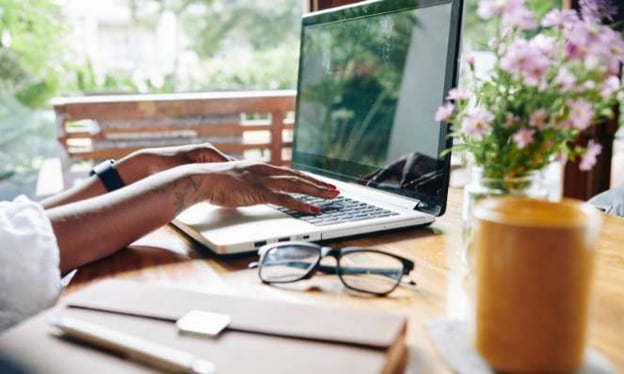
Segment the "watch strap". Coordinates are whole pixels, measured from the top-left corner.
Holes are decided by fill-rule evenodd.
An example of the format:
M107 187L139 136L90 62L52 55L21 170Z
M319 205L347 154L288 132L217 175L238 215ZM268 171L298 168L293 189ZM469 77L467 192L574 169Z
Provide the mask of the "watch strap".
M94 166L89 175L96 175L100 180L108 192L116 190L125 186L125 184L122 179L115 167L115 160L111 159L102 162Z

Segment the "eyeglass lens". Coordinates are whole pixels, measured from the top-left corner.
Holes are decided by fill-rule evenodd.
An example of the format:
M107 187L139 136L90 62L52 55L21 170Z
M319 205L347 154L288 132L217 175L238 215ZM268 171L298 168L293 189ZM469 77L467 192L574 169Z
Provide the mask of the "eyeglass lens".
M381 294L392 291L399 283L403 275L404 265L399 259L380 252L362 250L362 251L349 252L341 256L339 274L345 285L353 289L366 292Z
M260 277L263 281L275 283L282 283L293 282L299 280L312 270L318 261L321 254L319 249L314 247L298 246L295 245L291 246L284 246L270 249L264 256L259 268L259 273Z
M380 294L392 291L399 283L403 275L404 267L403 263L398 259L383 253L363 249L352 252L346 252L341 256L337 273L347 287L364 292ZM312 270L319 260L321 254L319 248L293 245L273 248L266 252L260 265L260 278L264 281L272 283L283 283L292 282L302 279ZM322 266L319 270L323 271L326 266Z

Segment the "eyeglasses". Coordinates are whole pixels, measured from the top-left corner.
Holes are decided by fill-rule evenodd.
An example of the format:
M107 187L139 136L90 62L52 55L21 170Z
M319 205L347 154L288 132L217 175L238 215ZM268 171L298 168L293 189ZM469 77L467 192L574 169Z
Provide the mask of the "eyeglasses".
M334 249L307 242L283 242L267 244L259 249L260 258L258 263L253 263L249 267L258 267L260 280L267 284L280 283L290 283L311 278L318 271L327 274L336 274L347 288L357 291L381 296L389 294L403 281L404 276L408 275L414 267L414 263L408 259L389 253L373 249L353 247L347 247L340 249ZM321 259L329 256L334 257L337 265L320 265ZM415 284L412 280L406 280L411 284Z

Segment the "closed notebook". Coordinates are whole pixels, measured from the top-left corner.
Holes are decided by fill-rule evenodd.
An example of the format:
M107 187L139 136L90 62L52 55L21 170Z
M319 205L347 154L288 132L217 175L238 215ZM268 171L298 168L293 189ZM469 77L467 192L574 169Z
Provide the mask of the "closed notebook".
M406 318L399 314L303 304L245 297L202 293L127 281L103 281L73 295L54 311L65 316L78 318L195 354L216 364L219 373L342 373L346 372L367 373L390 373L403 371L406 358L405 336L406 330ZM30 366L37 372L55 373L113 372L118 373L153 372L148 367L55 335L47 323L48 312L30 320L0 336L0 351ZM212 338L178 333L174 322L193 309L226 314L232 318L229 326L216 337Z

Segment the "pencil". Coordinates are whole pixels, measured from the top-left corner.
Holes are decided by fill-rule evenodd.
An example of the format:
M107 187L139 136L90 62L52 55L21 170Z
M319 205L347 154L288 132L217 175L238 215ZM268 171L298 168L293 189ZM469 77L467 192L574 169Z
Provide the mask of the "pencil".
M173 373L216 374L216 367L213 363L199 358L192 354L162 345L148 340L94 324L80 319L64 317L58 317L49 322L68 336L103 349L117 353L136 361L152 367Z

